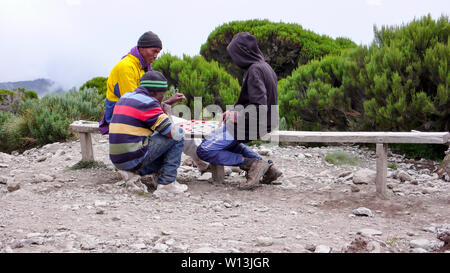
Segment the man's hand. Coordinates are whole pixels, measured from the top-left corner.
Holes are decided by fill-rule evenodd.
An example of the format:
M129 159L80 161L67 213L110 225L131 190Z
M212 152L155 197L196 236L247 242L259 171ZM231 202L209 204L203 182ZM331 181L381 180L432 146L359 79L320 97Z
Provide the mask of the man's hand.
M237 115L238 117L238 112L236 111L226 111L222 116L222 122L225 123L226 123L227 120L229 120L234 123L237 123L238 120Z
M177 103L182 101L183 100L187 98L183 95L185 94L179 93L175 93L172 97L165 101L164 103L169 104L171 106L172 106Z
M164 113L168 115L171 115L171 109L172 109L171 105L166 103L167 102L162 102L161 105L161 107Z

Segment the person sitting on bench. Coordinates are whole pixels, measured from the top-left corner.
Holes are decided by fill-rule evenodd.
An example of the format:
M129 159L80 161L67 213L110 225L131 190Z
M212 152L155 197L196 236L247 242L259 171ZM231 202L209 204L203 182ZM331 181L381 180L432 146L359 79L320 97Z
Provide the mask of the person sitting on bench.
M167 80L159 71L152 70L145 73L140 80L140 85L132 92L128 92L122 95L115 105L109 127L109 137L110 159L117 169L135 174L142 176L160 171L157 181L157 189L154 194L163 191L174 193L181 193L187 190L187 185L177 183L176 179L184 144L184 130L173 125L168 115L171 106L186 98L183 94L177 93L167 100L162 102L164 94L168 87Z
M257 186L262 178L261 183L270 184L283 174L270 162L266 162L256 153L244 144L252 140L260 139L264 134L269 133L278 126L277 95L277 76L269 64L265 62L264 57L258 46L256 37L244 31L235 35L226 49L236 65L245 70L241 91L233 110L223 113L222 121L226 124L209 135L197 148L197 154L201 160L217 165L238 166L247 172L247 181L239 185L239 189L248 190Z

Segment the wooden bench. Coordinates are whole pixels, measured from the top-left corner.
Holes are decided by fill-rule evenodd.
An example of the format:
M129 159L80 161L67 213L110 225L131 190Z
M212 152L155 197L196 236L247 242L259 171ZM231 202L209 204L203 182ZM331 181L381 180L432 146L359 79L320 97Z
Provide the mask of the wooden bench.
M449 144L450 138L450 133L446 132L365 132L327 132L305 131L277 131L263 137L263 140L269 141L288 142L308 142L331 143L376 143L376 192L379 197L386 199L387 197L386 189L387 173L387 149L389 143L429 144Z
M389 143L431 144L449 144L450 136L450 132L353 132L327 132L305 131L276 131L264 136L261 140L275 142L294 142L305 143L309 142L328 143L376 143L376 193L382 198L387 198L386 188L387 172L387 149ZM82 157L82 161L94 161L91 133L100 133L98 126L98 122L86 121L81 120L73 122L70 126L71 131L80 133L80 140ZM223 182L225 174L223 165L212 165L212 177L214 181ZM186 134L186 137L197 138L205 137L203 135L195 134Z

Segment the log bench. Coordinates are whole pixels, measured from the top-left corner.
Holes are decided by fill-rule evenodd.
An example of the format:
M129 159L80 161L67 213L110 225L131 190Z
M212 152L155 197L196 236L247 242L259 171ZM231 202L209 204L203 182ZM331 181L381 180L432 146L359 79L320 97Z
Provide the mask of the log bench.
M450 136L450 132L418 132L414 131L410 132L328 132L306 131L276 131L264 136L261 140L275 142L294 142L305 143L309 142L324 143L372 143L376 144L376 192L378 196L385 199L387 196L386 190L387 172L387 149L389 143L429 144L449 144ZM79 120L74 122L70 126L70 130L80 134L80 140L82 157L82 161L94 161L94 156L91 135L93 133L100 133L97 122ZM223 165L212 165L212 177L215 182L223 182L225 174ZM186 137L195 138L200 138L204 137L203 135L186 133Z

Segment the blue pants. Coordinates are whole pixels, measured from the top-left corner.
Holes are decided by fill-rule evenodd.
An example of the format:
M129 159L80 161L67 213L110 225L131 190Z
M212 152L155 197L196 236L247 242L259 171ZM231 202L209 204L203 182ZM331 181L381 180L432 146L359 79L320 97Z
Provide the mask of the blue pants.
M224 125L213 132L198 146L197 150L197 154L199 158L205 161L216 165L237 166L243 163L242 157L249 158L256 158L261 160L262 158L256 153L243 143L240 143L233 138L231 134L228 133Z
M138 174L142 176L156 172L161 169L162 170L160 175L156 183L166 185L174 182L177 176L177 170L180 165L184 143L184 139L177 141L159 134L156 134L149 137L148 149L148 153L141 166L136 172Z

